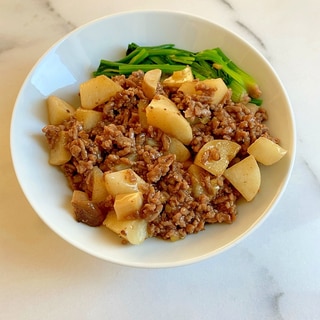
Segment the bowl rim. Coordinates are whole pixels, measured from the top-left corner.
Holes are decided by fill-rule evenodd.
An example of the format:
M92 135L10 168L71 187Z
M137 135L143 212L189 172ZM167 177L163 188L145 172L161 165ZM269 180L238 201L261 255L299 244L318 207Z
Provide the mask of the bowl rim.
M290 180L291 174L294 166L296 154L296 125L292 105L285 87L271 63L265 58L259 50L252 45L245 39L237 33L222 25L199 15L188 13L183 11L165 10L152 10L148 9L140 10L138 9L119 12L105 15L82 24L66 34L56 41L46 50L41 54L28 73L17 95L11 117L10 132L10 146L11 158L15 174L21 188L26 199L40 219L55 233L64 240L78 249L100 259L121 265L133 267L148 268L164 268L182 266L192 264L213 257L237 244L243 239L250 235L269 215L276 206L284 193ZM92 25L102 21L128 15L135 15L138 14L146 14L177 15L187 19L191 18L199 21L208 23L229 33L238 39L250 48L267 66L272 72L281 86L282 92L286 101L292 126L291 154L290 163L280 191L267 209L267 213L260 217L243 233L223 246L213 251L208 252L199 256L177 261L176 263L171 262L159 263L134 263L121 261L100 255L84 248L71 239L66 237L48 223L41 213L39 213L34 202L30 199L24 182L22 181L18 171L15 154L15 143L13 139L15 126L14 126L17 115L19 105L23 91L38 67L51 51L58 47L71 36Z

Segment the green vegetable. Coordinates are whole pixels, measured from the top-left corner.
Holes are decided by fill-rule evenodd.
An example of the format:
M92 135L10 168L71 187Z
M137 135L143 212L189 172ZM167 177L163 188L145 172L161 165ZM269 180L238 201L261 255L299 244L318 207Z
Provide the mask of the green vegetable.
M161 69L163 73L172 73L183 69L188 65L191 67L194 77L202 80L210 78L222 78L228 87L232 89L232 97L233 101L238 102L243 101L250 97L250 102L259 105L263 104L260 98L261 92L255 79L250 75L236 65L233 61L228 58L220 48L209 49L194 53L183 49L175 48L175 44L166 44L155 46L140 46L134 43L128 45L125 57L117 61L111 61L102 59L98 68L92 75L97 76L103 74L110 77L121 74L128 75L135 71L141 70L145 72L157 68Z

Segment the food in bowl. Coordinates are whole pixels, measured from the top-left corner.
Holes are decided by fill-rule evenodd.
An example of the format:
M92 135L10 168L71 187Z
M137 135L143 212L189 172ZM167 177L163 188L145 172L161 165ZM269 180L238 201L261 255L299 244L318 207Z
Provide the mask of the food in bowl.
M151 268L175 267L193 263L213 257L233 247L248 236L260 226L276 207L285 191L293 168L296 141L294 120L290 102L280 79L268 61L255 49L240 37L211 21L185 13L152 11L122 13L101 18L78 28L53 45L38 61L27 77L18 95L12 117L11 128L11 152L16 175L26 198L39 217L49 228L68 243L82 251L106 261L128 266ZM196 51L208 48L221 47L227 55L233 58L237 64L253 75L263 90L263 106L268 112L269 119L265 122L275 136L281 138L281 146L288 150L285 157L272 166L260 166L261 178L260 191L253 201L247 202L239 200L237 205L239 218L234 221L232 225L215 223L207 226L205 231L187 237L182 241L160 241L156 238L150 238L141 245L122 245L117 236L102 227L92 228L82 223L75 223L70 200L71 194L70 189L59 167L47 165L48 151L42 129L48 121L45 102L49 95L56 95L74 106L78 105L78 94L80 84L88 80L96 69L102 56L116 61L125 54L125 45L133 41L140 44L156 45L160 43L175 43L178 47Z
M135 58L151 48L135 46L124 59L110 64L114 66L119 62L124 69L127 64L123 62L128 56L135 61L121 75L111 71L106 60L102 60L94 77L80 84L80 107L76 108L58 97L50 96L47 101L49 122L43 129L50 147L49 163L59 166L66 176L73 191L72 203L76 220L94 227L104 225L116 233L124 240L133 244L139 244L149 237L156 237L172 241L184 238L188 235L204 230L206 224L221 223L231 224L237 217L237 200L242 197L251 202L259 191L261 175L257 161L265 165L270 165L280 160L286 153L265 123L268 117L265 109L261 107L260 90L253 78L240 69L219 50L221 60L211 61L211 73L204 75L193 65L196 61L190 61L190 57L198 57L197 64L207 69L213 50L205 50L195 54L170 46L170 50L186 53L183 63L176 57L173 69L162 63L145 64L146 55L138 64ZM247 87L239 78L239 73L251 81ZM138 49L136 56L131 53ZM174 54L170 51L171 60Z

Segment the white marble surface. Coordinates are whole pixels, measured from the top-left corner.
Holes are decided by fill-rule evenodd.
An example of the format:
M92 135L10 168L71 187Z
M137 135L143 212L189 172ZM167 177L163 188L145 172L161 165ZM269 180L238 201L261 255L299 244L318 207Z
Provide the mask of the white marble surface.
M0 308L1 319L240 319L275 319L279 320L320 319L320 158L319 127L320 109L318 100L320 77L320 39L318 32L320 25L320 6L318 0L260 0L191 0L187 1L171 0L154 1L140 0L131 1L21 0L0 0L0 145L1 149L0 166ZM292 102L297 124L297 156L292 176L287 189L277 207L261 227L238 245L212 259L188 266L172 269L147 270L124 267L102 261L81 252L62 240L43 224L24 197L17 182L11 163L9 144L9 131L11 112L21 84L35 62L55 41L76 27L100 16L130 9L158 9L181 10L208 18L238 33L257 48L272 64L283 81Z

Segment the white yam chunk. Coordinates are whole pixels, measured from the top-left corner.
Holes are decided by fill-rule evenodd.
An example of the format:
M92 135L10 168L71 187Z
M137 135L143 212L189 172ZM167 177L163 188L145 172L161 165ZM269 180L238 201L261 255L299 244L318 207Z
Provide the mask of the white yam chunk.
M193 137L192 133L192 129L188 121L186 120L177 107L170 99L162 95L159 95L152 100L149 104L146 109L146 115L148 124L158 128L169 135L174 137L181 141L183 144L188 145L191 141Z
M106 227L116 233L116 234L130 243L135 245L140 244L148 237L147 227L147 223L144 219L128 220L118 220L115 211L110 211L107 216L103 223Z
M92 170L92 201L95 202L100 202L105 200L108 194L105 184L103 175L103 171L98 167L94 166Z
M250 155L249 156L227 169L225 171L223 175L227 178L230 182L241 194L247 201L251 201L255 197L258 192L260 188L261 180L261 176L259 167L256 160L255 160L254 156Z
M64 122L63 121L67 120L74 114L75 110L75 108L62 99L56 96L51 95L47 99L47 105L49 124L56 125L62 124Z
M256 160L261 163L265 165L271 165L279 161L287 152L287 150L286 150L279 145L272 141L264 137L260 137L256 140L248 147L247 152L255 157Z
M139 188L146 183L144 180L131 169L126 169L115 172L105 173L104 176L105 185L108 192L110 194L113 196L120 194L130 193L139 191Z
M171 137L170 139L169 152L176 155L176 160L179 162L183 162L187 161L190 157L191 155L189 149L179 140L175 138Z
M81 84L80 85L80 94L81 106L85 109L93 109L98 106L106 102L118 92L124 89L120 85L116 83L111 79L104 75L102 75L92 78Z
M86 131L90 130L96 126L102 119L103 117L103 113L98 111L85 109L81 108L78 108L75 112L75 114L74 115L77 120L83 123L83 127Z
M182 70L176 71L174 71L172 75L164 80L163 83L164 86L175 87L179 87L185 82L189 82L194 80L192 69L188 66Z
M162 72L160 69L152 69L154 70L150 70L145 73L142 83L142 89L146 97L152 100L156 92L160 79Z
M225 170L228 166L230 162L235 156L241 148L240 145L232 141L226 140L216 139L218 140L213 140L208 142L200 149L195 158L194 163L199 166L216 176L222 175Z
M206 85L208 87L213 89L211 96L212 96L212 103L214 104L218 104L221 102L228 92L228 88L224 82L221 78L217 78L215 79L207 79L200 81L198 81L186 82L181 85L178 90L182 92L186 95L190 95L191 96L196 94L201 95L202 93L197 87L202 84Z
M117 217L118 220L130 220L139 218L139 211L141 208L143 204L143 197L142 193L138 191L138 192L129 193L123 194L118 194L115 196L114 207Z
M58 166L66 163L71 159L71 155L70 151L66 148L66 144L68 140L68 132L64 131L60 131L58 136L52 149L50 149L49 158L49 163L52 165L56 165Z
M215 104L219 104L223 99L226 95L228 91L228 89L226 85L222 79L220 78L216 78L218 79L207 79L202 81L202 83L213 89L214 89L214 91L212 95L213 97L213 101L211 101Z

